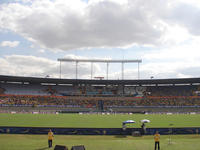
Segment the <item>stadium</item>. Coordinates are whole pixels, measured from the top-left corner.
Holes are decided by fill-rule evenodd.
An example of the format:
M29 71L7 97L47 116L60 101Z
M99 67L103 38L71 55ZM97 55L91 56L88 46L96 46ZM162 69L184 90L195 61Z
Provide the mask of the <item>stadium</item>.
M147 1L143 0L0 0L0 150L126 150L199 150L200 144L200 51L200 33L199 28L200 0L195 0L164 0L160 1L154 0Z
M30 112L36 111L45 112L64 112L68 113L73 112L105 112L118 113L122 112L127 113L151 113L166 112L181 113L194 112L198 113L200 110L199 108L200 78L175 79L131 80L88 80L66 79L40 78L28 77L0 76L1 86L1 101L2 111L9 111L9 108L13 106L12 111L21 112L19 111Z
M27 141L27 146L21 143L25 149L31 149L34 147L40 149L46 149L44 142L39 143L40 147L36 144L30 144L30 136L36 137L35 142L37 143L37 138L43 138L51 128L56 137L54 145L65 145L69 147L73 147L73 145L83 145L87 149L92 149L98 145L103 149L107 149L112 148L112 142L105 144L108 141L112 141L118 139L122 142L128 142L136 140L137 143L128 144L127 146L123 145L127 149L132 149L132 147L138 147L144 141L151 143L151 136L158 130L164 139L162 145L162 149L179 149L182 145L173 144L177 142L181 143L188 138L192 139L191 143L198 139L200 130L199 124L200 100L200 78L160 79L115 80L99 79L67 79L8 76L0 75L0 130L1 136L10 140L14 140L12 136L20 136L23 140ZM141 136L142 132L141 125L141 119L149 119L151 122L146 124L145 135ZM131 124L126 124L125 129L122 125L123 122L130 119L137 123ZM91 137L97 140L94 145L89 144ZM151 149L150 145L146 144L139 149ZM18 144L14 142L9 146L11 147ZM2 144L4 149L7 149L7 145ZM120 145L114 148L119 149ZM15 149L20 149L17 145ZM63 141L66 137L67 141Z

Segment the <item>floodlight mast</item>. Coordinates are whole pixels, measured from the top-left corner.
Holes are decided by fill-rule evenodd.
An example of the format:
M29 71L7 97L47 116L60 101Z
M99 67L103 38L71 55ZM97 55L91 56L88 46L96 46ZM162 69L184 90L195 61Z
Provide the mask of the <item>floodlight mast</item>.
M125 59L121 60L117 60L101 59L71 59L63 58L59 58L56 60L60 62L60 79L61 77L61 62L75 62L76 70L75 75L77 80L78 78L78 63L81 62L87 62L91 63L91 80L93 76L93 63L104 63L108 64L105 66L107 67L106 72L106 77L108 81L109 63L121 63L122 67L121 65L122 75L122 81L124 78L124 64L127 63L138 63L138 79L140 79L139 67L139 63L142 63L142 60L140 59L135 59L131 60Z

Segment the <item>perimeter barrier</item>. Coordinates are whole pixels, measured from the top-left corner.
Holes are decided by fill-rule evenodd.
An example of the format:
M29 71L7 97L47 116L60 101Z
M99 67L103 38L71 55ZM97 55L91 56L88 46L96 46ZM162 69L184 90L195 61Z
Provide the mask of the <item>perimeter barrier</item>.
M121 128L67 128L41 127L17 127L1 126L0 129L0 134L47 134L50 128L54 133L54 134L61 135L133 135L134 132L140 132L141 134L141 128L126 128L125 130ZM183 128L179 127L181 128L147 128L146 131L145 135L151 135L155 134L156 131L160 131L158 132L163 135L176 134L200 134L200 127L191 127Z

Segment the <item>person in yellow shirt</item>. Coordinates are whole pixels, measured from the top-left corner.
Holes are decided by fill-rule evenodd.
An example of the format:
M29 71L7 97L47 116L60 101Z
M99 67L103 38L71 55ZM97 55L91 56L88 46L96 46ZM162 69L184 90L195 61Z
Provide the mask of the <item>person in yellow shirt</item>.
M51 132L51 128L48 133L48 144L49 148L52 147L52 141L54 136L52 130Z
M155 150L157 149L158 146L158 150L160 150L160 135L158 131L157 130L155 136L154 134L155 146Z

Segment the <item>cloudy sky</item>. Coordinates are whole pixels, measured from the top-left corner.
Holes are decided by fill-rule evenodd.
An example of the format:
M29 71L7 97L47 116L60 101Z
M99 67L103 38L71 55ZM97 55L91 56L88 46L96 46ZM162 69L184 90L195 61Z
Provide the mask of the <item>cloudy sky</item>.
M142 59L140 66L140 78L144 79L148 79L152 76L155 78L173 78L200 77L200 1L198 0L114 0L19 0L0 0L0 75L7 75L43 77L47 76L59 78L59 63L56 58L106 59ZM62 63L62 78L75 78L75 63ZM124 64L124 79L137 79L137 64ZM78 78L90 78L91 67L89 63L79 63L78 68ZM121 64L109 64L109 79L121 79ZM106 77L106 64L93 63L93 76L102 76Z

